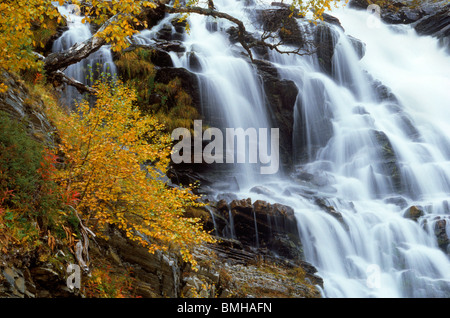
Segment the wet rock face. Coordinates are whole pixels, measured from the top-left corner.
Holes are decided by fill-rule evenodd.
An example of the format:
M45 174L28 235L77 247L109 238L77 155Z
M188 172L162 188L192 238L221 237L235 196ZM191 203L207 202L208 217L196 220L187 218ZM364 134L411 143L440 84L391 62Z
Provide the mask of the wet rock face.
M314 36L315 41L317 46L317 50L316 52L322 71L331 76L333 68L332 63L335 46L337 42L338 38L336 33L334 33L330 27L321 23L316 29Z
M269 62L262 60L255 60L254 63L261 78L264 86L264 90L266 95L269 112L271 115L274 126L279 128L280 138L280 157L282 161L282 165L288 169L292 163L292 138L294 122L294 108L299 90L298 89L294 82L280 79L277 69Z
M414 24L414 27L418 34L423 35L430 35L435 37L439 39L441 44L445 47L450 51L450 4L447 5L438 10L430 10L432 13L423 17Z
M220 236L232 237L244 246L254 248L262 249L268 252L290 260L298 260L303 258L302 246L299 236L297 221L294 214L294 210L291 207L277 203L273 204L260 200L253 202L249 199L233 200L228 203L224 200L220 200L216 205L213 213L216 213L215 222L216 230Z
M393 189L400 193L404 190L402 187L403 183L402 178L400 173L400 169L395 151L389 139L385 133L381 131L373 130L372 132L374 140L376 143L378 148L377 152L380 157L379 167L376 172L380 173L392 179L392 183Z

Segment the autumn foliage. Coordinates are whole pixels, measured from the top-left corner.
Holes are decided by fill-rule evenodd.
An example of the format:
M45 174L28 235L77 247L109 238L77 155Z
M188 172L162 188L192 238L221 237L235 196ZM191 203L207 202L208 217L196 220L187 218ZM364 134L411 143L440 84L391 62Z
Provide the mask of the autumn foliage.
M87 101L82 102L75 111L67 117L58 119L61 138L61 150L65 155L65 167L59 172L58 183L69 192L76 191L79 195L76 209L81 212L86 225L96 229L99 236L110 224L123 230L130 239L137 241L148 248L150 252L172 248L179 250L185 260L196 265L190 251L194 245L213 241L210 235L203 231L198 219L183 217L184 209L189 206L200 205L195 201L199 198L192 193L190 188L170 187L165 181L164 175L168 166L171 149L169 135L162 133L163 128L154 117L141 114L138 108L133 105L136 99L136 92L119 81L111 81L104 78L95 84L96 94L96 103L92 108Z

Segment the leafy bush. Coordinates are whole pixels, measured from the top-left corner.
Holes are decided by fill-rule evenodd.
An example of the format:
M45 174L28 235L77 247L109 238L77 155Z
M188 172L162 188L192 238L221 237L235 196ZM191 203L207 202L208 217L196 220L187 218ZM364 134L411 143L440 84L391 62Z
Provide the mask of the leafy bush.
M170 135L164 132L164 128L154 116L142 114L135 104L137 98L135 90L118 81L114 82L104 78L93 85L97 93L95 105L91 105L86 101L82 102L72 114L53 120L58 126L61 138L61 152L65 154L65 169L59 171L59 182L63 189L72 189L80 193L77 209L85 220L86 225L96 230L98 235L107 238L103 233L111 224L123 230L130 239L137 241L148 248L150 252L172 248L179 250L184 259L196 265L190 250L194 245L213 241L212 237L203 230L199 219L185 217L185 207L196 206L198 197L188 188L169 187L164 181L164 174L168 166L171 152L171 142Z

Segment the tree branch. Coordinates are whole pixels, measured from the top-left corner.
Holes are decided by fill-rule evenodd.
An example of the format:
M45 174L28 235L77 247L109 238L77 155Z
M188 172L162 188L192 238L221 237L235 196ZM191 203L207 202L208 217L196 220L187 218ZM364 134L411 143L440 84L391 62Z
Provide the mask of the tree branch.
M97 91L93 88L86 85L68 76L61 71L59 70L58 70L54 72L48 77L56 83L55 87L59 84L66 84L74 87L81 93L88 93L93 95L97 93Z
M90 38L81 43L77 43L67 50L62 52L55 52L48 55L44 60L44 68L49 75L78 62L89 56L91 54L98 50L102 46L106 44L106 40L99 36L109 25L118 20L121 14L116 14L104 23L100 29Z
M81 43L77 43L67 50L63 52L50 53L47 57L37 56L39 59L43 59L44 64L44 68L48 76L59 83L64 83L75 87L81 92L87 92L91 94L95 94L95 90L65 75L61 70L86 58L91 54L100 49L100 47L106 44L106 40L99 35L110 25L123 17L123 14L118 13L105 22L97 32L90 38ZM254 61L251 48L258 46L263 46L280 53L304 55L308 53L301 53L301 49L283 50L279 47L284 44L282 41L272 44L265 41L271 38L275 38L265 33L262 35L260 40L252 38L249 41L247 32L244 23L240 20L224 12L217 11L212 0L208 0L208 8L204 8L195 6L189 7L175 7L167 5L168 0L159 0L157 9L145 9L148 10L162 10L167 13L180 13L189 14L193 13L218 18L225 19L237 25L237 39L247 53L252 62ZM130 47L135 48L139 45L134 43Z
M248 54L251 60L253 61L253 56L249 46L245 40L246 29L242 21L228 14L208 8L209 9L194 6L192 7L173 7L166 5L162 6L166 12L171 13L194 13L202 15L211 16L216 18L220 18L228 20L236 24L238 28L238 39L241 44Z

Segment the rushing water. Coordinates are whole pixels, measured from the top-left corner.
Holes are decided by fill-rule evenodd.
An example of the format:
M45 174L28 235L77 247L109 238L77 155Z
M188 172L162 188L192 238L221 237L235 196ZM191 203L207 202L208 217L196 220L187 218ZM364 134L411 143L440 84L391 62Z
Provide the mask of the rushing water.
M88 85L92 85L92 79L98 76L102 73L115 74L116 71L111 52L108 46L102 46L99 50L88 57L77 63L69 66L63 71L66 75L82 83ZM58 6L58 10L62 16L66 18L68 29L53 43L52 52L61 52L68 49L77 43L80 43L92 37L90 24L81 22L84 16L80 14L78 6L70 4L62 6ZM81 101L82 95L73 87L67 85L62 96L62 102L69 107L76 101Z
M390 27L382 24L370 28L368 13L346 9L333 12L340 20L346 33L362 40L366 45L365 57L360 61L351 42L338 27L334 27L333 34L336 44L331 75L323 74L315 55L304 57L271 53L271 59L283 78L294 81L299 89L294 122L294 149L299 146L299 137L306 139L307 160L302 162L298 169L322 180L310 199L302 191L302 182L294 184L285 177L264 184L275 194L270 197L249 192L251 185L259 185L262 181L253 174L247 174L246 184L240 179L240 196L288 204L295 209L306 259L316 266L324 281L323 296L328 297L448 297L450 293L450 264L448 256L438 246L434 231L437 221L447 220L445 229L449 235L450 151L450 114L449 110L450 58L438 46L436 40L429 37L419 37L407 26ZM173 57L176 66L189 68L189 54L195 53L200 62L201 70L196 69L201 83L204 112L206 116L219 114L225 127L258 127L270 124L264 109L264 94L255 72L229 43L227 34L219 31L228 28L227 22L218 22L218 32L209 32L206 27L207 18L194 16L189 19L191 31L184 41L188 53ZM252 8L244 8L241 1L215 1L217 8L250 22ZM390 88L398 100L382 101L378 98L368 74ZM314 202L314 198L320 198L341 213L344 223L318 208ZM425 213L417 222L404 217L405 209L414 205L421 207ZM296 187L301 195L283 196L285 188L294 194ZM300 21L300 28L309 27ZM243 170L234 171L240 177ZM249 24L249 31L257 31Z
M275 180L263 180L254 165L237 164L233 172L239 183L239 196L291 205L296 213L306 260L313 264L324 281L323 297L450 297L450 257L438 247L435 231L438 222L450 236L450 94L450 58L432 37L418 37L409 26L370 25L368 12L337 8L332 14L338 17L346 31L333 27L335 46L332 74L323 74L316 55L305 56L270 54L270 60L277 68L282 78L293 81L299 89L294 115L294 153L302 153L297 170L315 180L315 184L304 180L294 181L280 173ZM226 21L193 15L188 18L191 31L182 41L187 51L183 54L170 53L175 66L188 68L199 77L204 117L210 124L220 128L231 127L253 128L270 127L265 93L255 68L241 55L242 49L239 45L231 45L226 31L232 24ZM216 8L247 22L249 32L258 32L250 22L254 11L264 5L259 0L254 7L246 7L243 1L215 0ZM88 28L76 21L55 45L55 51L91 35ZM379 80L393 91L397 99L380 101L370 78ZM139 43L152 43L155 33L173 18L169 15L152 31L144 31L134 38ZM362 40L366 45L365 55L361 61L346 34ZM426 213L416 222L403 216L409 206L419 206ZM341 213L343 222L322 210L314 203L318 198ZM249 191L252 186L261 184L270 189L273 195L258 195ZM84 77L74 74L82 68L74 65L73 76L80 80ZM190 62L194 53L198 62L194 68ZM211 30L211 23L217 23L217 31ZM299 21L302 31L309 26ZM105 58L109 52L98 53Z

